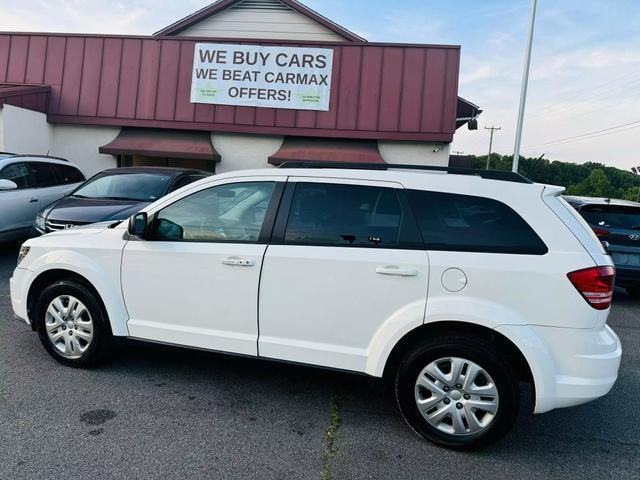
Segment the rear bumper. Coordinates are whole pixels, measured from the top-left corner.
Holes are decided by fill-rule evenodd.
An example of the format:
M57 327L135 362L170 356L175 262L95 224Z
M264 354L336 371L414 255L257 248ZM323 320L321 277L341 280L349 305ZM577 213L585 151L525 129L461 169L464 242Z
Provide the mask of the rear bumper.
M605 395L610 391L617 379L622 351L620 342L614 331L608 325L598 329L577 329L550 327L524 326L499 327L497 330L509 337L515 334L525 339L520 347L528 362L533 374L536 394L534 413L543 413L553 409L573 406L589 402Z

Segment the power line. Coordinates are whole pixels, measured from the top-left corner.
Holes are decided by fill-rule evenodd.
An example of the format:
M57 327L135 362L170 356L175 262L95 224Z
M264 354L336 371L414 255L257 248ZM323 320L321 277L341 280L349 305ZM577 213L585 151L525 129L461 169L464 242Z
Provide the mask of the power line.
M604 83L577 93L566 98L565 101L569 100L570 101L586 96L593 96L598 91L608 86L628 77L637 75L638 71L633 71ZM563 107L553 106L548 106L539 110L538 115L542 115L564 109ZM636 78L628 82L616 86L604 93L608 93L614 90L618 90L622 88L627 88L631 85L635 84L640 79Z
M640 120L635 121L619 125L577 135L560 139L553 140L551 141L533 145L524 148L530 148L548 145L564 142L568 140L571 140L589 136L603 132L606 132L624 127L637 124L640 124ZM611 133L616 133L615 131Z
M611 98L620 97L629 94L632 86L635 88L636 84L640 84L640 79L637 79L626 85L622 85L606 92L602 92L602 95L597 95L592 98L588 98L579 102L548 109L543 109L533 114L530 118L542 118L548 116L564 115L571 111L607 100Z
M635 129L640 128L640 124L626 128L607 132L596 135L589 136L566 141L553 144L554 145L562 145L574 142L589 140L600 137L615 134L621 133L626 131ZM529 150L532 148L526 148Z

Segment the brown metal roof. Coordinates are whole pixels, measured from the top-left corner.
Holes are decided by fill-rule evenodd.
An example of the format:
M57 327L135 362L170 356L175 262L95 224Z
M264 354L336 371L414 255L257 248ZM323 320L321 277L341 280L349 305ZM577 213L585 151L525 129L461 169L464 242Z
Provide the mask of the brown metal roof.
M268 158L268 162L273 165L279 165L285 162L293 161L334 162L369 163L386 163L380 155L376 141L359 140L333 139L329 140L325 139L313 138L287 137L279 150Z
M215 42L295 46L323 46L334 51L330 106L329 111L304 111L190 103L190 91L195 38L7 33L0 33L0 82L51 86L46 112L50 122L59 123L179 129L264 134L407 141L451 142L455 131L458 75L460 48L455 46L380 44L376 43L339 43L239 40L222 39Z
M4 84L0 83L0 108L5 104L11 105L24 108L42 112L46 111L48 98L50 87L41 85L9 84Z
M117 155L131 155L136 154L154 157L194 159L220 161L220 156L212 146L209 132L177 131L154 129L123 128L118 136L111 142L99 148L99 153Z

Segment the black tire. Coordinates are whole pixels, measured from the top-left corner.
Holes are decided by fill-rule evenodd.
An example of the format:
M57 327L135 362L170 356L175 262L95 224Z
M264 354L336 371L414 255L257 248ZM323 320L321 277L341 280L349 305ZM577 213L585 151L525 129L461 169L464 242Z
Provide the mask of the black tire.
M471 336L457 335L443 335L420 343L405 355L396 372L395 390L397 403L403 418L415 432L424 438L443 447L459 450L473 450L488 446L502 438L512 427L516 419L519 406L519 389L517 379L510 364L490 342ZM486 371L493 380L498 392L498 407L494 417L482 431L472 434L458 435L444 432L429 423L420 412L416 403L415 390L418 377L423 369L432 362L447 357L458 357L475 363Z
M112 343L112 336L106 315L99 301L93 292L80 283L72 280L63 280L53 283L44 289L38 299L35 308L36 329L41 342L48 353L58 362L65 365L80 368L87 368L98 364L104 360L111 349ZM71 296L83 303L89 313L93 326L93 336L90 342L86 345L86 349L75 358L67 358L55 347L47 332L45 324L47 308L54 299L61 296ZM63 333L74 333L71 328Z
M640 287L626 287L626 291L630 298L637 300L640 299Z

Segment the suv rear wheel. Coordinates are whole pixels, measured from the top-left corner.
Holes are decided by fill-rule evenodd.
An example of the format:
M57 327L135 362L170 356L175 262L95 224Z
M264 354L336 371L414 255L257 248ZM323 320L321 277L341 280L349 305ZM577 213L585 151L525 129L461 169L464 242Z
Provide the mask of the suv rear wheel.
M438 337L421 344L406 355L398 368L396 378L396 397L399 408L407 423L421 436L439 445L456 449L475 449L491 444L504 436L515 422L519 401L518 382L509 363L492 344L480 339L460 335Z
M35 312L35 319L40 340L47 351L54 359L63 364L76 367L86 367L94 365L104 358L111 340L111 334L102 308L98 300L93 293L81 284L73 281L66 280L53 283L44 289L37 302Z

